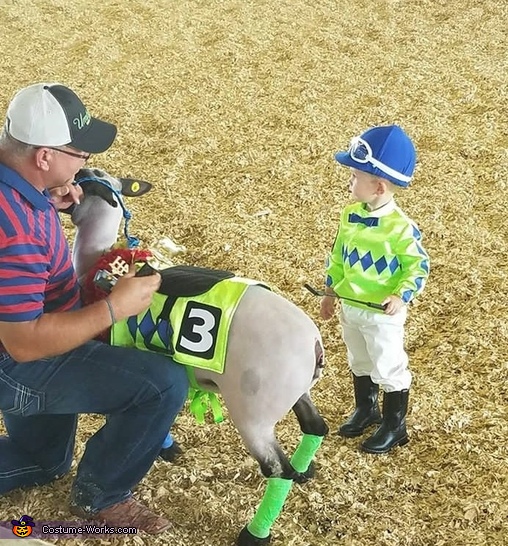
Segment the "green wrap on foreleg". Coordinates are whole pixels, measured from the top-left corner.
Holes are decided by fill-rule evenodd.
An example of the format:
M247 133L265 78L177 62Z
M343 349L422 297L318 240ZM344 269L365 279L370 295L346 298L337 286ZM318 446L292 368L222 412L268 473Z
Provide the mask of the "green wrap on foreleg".
M291 479L277 478L268 478L267 486L262 500L251 523L247 527L249 532L253 535L259 538L265 538L269 536L271 527L282 510L285 501L293 483Z
M324 437L306 434L304 434L298 447L290 461L292 466L297 472L302 473L306 472L322 442Z
M269 536L271 527L281 512L285 501L292 486L293 481L289 479L279 478L269 478L266 490L262 500L251 523L247 527L248 531L257 538L265 538ZM317 436L304 434L298 447L291 459L291 464L296 471L302 473L307 470L315 454L319 448L323 440L323 436Z

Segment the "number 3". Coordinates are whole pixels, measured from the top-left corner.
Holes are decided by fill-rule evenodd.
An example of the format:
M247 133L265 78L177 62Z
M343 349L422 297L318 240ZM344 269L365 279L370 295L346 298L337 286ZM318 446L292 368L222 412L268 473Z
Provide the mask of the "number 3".
M199 353L207 352L214 345L214 339L210 332L213 330L216 324L215 318L212 313L204 309L194 308L189 311L188 320L192 322L191 333L199 336L199 341L192 341L183 335L179 340L179 344L186 349L192 352Z

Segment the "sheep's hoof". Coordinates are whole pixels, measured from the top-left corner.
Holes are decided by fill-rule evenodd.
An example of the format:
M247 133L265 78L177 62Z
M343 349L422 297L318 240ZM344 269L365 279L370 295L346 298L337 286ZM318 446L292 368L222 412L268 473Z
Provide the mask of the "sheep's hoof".
M316 473L316 466L314 461L311 461L307 470L303 473L306 477L309 480L314 478Z
M293 479L296 483L301 484L303 484L312 479L315 477L316 470L315 463L312 461L306 471L302 473L297 473L297 474Z
M271 540L271 535L265 538L259 538L250 533L246 525L241 531L236 542L236 546L257 546L269 544Z
M159 457L166 461L173 463L183 452L179 444L175 440L170 447L162 449L159 453Z

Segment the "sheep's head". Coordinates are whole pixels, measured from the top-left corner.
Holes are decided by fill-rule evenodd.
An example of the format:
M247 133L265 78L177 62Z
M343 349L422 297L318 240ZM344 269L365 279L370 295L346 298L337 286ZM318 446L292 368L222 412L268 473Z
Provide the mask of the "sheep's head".
M74 206L71 212L71 220L77 228L76 237L73 250L73 259L75 268L80 278L92 265L99 256L116 242L119 228L123 216L126 222L125 233L127 238L127 222L130 216L123 202L123 196L137 197L151 190L152 185L142 180L127 178L117 178L100 169L81 169L75 176L76 183L82 187L84 194L80 204Z
M98 258L105 252L109 251L117 241L118 230L123 217L126 223L124 232L129 248L135 247L139 241L127 234L127 223L130 218L130 214L123 203L123 196L136 197L147 193L153 186L149 183L138 179L113 177L104 171L97 169L80 169L75 178L77 183L81 185L84 195L81 204L74 206L71 218L77 229L73 252L74 265L80 279L90 270ZM149 248L150 264L156 269L161 269L174 265L171 257L186 251L185 246L175 244L169 237L164 237ZM124 246L125 240L120 246Z
M150 183L138 179L128 178L117 178L102 170L96 168L92 169L85 168L79 170L75 177L75 182L82 187L85 199L90 196L95 196L99 197L114 207L118 207L118 200L115 196L118 194L129 197L137 197L143 195L149 191L153 187Z

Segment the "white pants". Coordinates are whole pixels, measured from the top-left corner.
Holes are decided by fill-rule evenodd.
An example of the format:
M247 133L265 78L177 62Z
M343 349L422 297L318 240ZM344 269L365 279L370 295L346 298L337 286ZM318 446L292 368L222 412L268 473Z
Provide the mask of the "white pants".
M370 376L373 382L381 386L385 392L399 391L411 387L411 374L408 368L408 357L404 349L404 326L407 316L407 308L405 307L399 312L393 316L362 309L341 303L341 312L342 336L347 348L349 368L357 376Z

